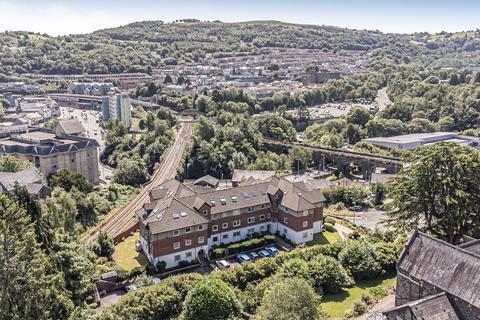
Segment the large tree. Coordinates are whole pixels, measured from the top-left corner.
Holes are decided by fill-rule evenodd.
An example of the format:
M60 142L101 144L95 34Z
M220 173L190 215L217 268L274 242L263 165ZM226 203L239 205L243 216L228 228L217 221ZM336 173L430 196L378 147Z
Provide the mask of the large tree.
M409 229L416 228L420 223L424 223L427 230L433 234L442 238L453 244L458 244L464 235L480 226L480 153L472 148L468 147L462 147L452 143L440 143L430 147L422 147L415 150L406 160L406 166L390 181L392 202L389 206L388 215L392 224Z
M267 292L263 298L255 319L268 320L315 320L322 319L322 314L319 305L319 298L307 281L299 278L291 278L278 283L272 286Z
M185 299L181 319L186 320L220 320L232 318L240 316L241 309L240 304L232 288L231 288L220 279L212 278L208 278L196 284L189 292Z
M73 304L68 298L62 274L51 274L51 264L44 252L40 249L35 237L34 228L24 209L19 206L16 202L4 195L0 195L0 319L67 319L73 308Z

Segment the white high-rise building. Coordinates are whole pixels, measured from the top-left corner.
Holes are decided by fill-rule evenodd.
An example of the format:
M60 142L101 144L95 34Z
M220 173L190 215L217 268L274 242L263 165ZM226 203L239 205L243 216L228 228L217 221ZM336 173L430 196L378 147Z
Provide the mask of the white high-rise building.
M105 107L104 112L104 118L106 121L110 119L118 119L128 127L130 127L131 123L131 117L132 109L129 96L127 93L122 93L110 92L108 96L108 116L106 113Z

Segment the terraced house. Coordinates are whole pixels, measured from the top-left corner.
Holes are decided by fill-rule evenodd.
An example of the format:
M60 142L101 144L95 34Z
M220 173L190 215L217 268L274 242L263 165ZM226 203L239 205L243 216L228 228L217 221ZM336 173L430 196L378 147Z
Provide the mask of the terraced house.
M249 234L264 232L283 235L295 243L303 243L313 240L313 235L322 231L323 208L325 199L321 191L301 182L293 183L283 178L275 176L268 179L223 190L184 184L173 179L166 182L150 192L150 202L146 203L142 209L137 212L140 222L140 243L150 262L155 265L160 261L165 261L168 268L177 266L180 261L189 261L206 254L212 246L238 241L247 238Z

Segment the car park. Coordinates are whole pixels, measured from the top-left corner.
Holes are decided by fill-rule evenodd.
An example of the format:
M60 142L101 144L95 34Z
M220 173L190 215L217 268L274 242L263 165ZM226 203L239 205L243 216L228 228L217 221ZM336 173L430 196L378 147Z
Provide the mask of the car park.
M269 252L265 250L261 250L257 253L262 257L269 257L271 255L270 252Z
M259 254L255 252L251 252L247 254L252 258L250 259L254 260L260 258Z
M249 255L245 254L240 254L236 256L236 259L239 263L248 262L252 260Z
M266 247L265 250L267 251L273 256L277 255L279 252L279 251L276 247L272 246L268 247Z

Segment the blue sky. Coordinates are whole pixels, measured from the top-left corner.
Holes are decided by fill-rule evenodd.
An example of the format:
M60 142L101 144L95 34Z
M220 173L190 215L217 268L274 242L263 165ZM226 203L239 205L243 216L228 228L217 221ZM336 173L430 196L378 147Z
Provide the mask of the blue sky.
M279 20L288 22L336 26L360 29L376 29L386 32L394 32L409 33L417 31L426 31L430 32L470 30L480 28L480 1L476 0L406 0L402 1L356 0L319 0L315 1L311 0L235 0L176 0L172 1L156 0L110 0L106 1L94 0L29 0L0 0L0 30L24 30L49 33L53 35L90 32L101 28L112 27L142 20L156 20L171 21L184 18L196 18L202 20L242 21L253 20Z

